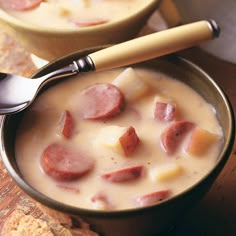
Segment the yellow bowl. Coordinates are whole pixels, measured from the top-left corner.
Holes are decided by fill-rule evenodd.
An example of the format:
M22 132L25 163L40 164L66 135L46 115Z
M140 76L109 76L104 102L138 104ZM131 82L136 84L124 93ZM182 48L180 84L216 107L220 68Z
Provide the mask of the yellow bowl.
M84 48L101 45L113 44L128 40L137 35L137 34L145 24L149 17L157 8L161 0L148 0L143 8L142 8L130 15L126 15L121 19L112 21L108 23L100 25L76 29L66 29L68 28L53 29L44 27L40 27L29 24L14 17L0 8L0 23L6 28L8 32L15 34L15 36L23 45L28 51L39 57L50 61L64 55Z

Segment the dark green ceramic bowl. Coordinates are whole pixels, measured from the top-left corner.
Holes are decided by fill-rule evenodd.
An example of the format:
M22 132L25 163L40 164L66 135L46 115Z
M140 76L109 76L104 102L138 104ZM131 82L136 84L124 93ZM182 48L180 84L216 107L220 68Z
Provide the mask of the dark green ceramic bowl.
M70 221L73 225L77 224L80 218L88 222L93 230L107 236L147 236L156 235L168 229L169 226L175 223L178 218L200 200L209 189L229 158L233 146L235 133L233 110L228 99L220 87L215 83L213 79L198 67L185 59L172 55L156 59L134 65L136 66L147 67L156 69L188 84L198 92L210 103L215 107L217 116L224 132L224 143L217 162L210 172L189 189L174 197L159 204L147 207L136 209L106 212L76 208L56 201L42 194L28 184L22 176L16 163L14 147L16 131L24 112L8 116L4 116L1 125L1 153L3 161L9 173L23 191L47 210L48 214L65 222L70 225ZM73 60L101 48L97 48L77 52L64 57L49 64L37 72L33 77L37 77L68 64Z

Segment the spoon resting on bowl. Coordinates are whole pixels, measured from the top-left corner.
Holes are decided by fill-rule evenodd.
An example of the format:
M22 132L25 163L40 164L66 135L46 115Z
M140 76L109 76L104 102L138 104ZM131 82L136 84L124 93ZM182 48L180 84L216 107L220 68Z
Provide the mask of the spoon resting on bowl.
M5 115L22 111L32 103L40 90L47 82L64 77L72 76L81 72L100 71L127 65L143 61L191 47L205 41L218 37L220 32L219 27L213 19L208 21L200 21L165 30L127 41L92 53L82 58L72 61L72 63L62 68L51 72L38 78L32 79L27 78L17 75L8 74L4 73L0 73L0 115Z

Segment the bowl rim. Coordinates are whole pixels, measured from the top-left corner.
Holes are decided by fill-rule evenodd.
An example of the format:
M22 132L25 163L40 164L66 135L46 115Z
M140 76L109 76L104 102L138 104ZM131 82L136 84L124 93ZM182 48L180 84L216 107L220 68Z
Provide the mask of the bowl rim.
M150 14L156 10L157 10L162 0L149 0L142 6L144 7L139 8L134 12L131 14L124 17L113 20L103 24L93 26L77 28L57 28L41 26L30 24L15 17L3 9L0 8L0 20L7 23L8 24L21 29L26 30L37 33L53 35L51 34L66 34L66 35L78 33L91 33L95 31L100 31L102 32L103 30L112 29L112 28L123 24L126 22L132 21L136 19L139 15L142 15L148 12L150 12Z
M215 173L221 171L226 163L230 155L233 148L235 136L235 126L233 109L230 101L226 94L214 79L201 68L189 60L175 54L170 55L161 57L162 58L171 58L179 61L195 71L201 74L212 84L223 100L229 115L229 134L225 138L224 146L223 147L214 166L201 178L197 182L178 194L172 197L152 205L143 207L125 209L105 211L77 207L60 202L45 195L26 182L20 174L15 170L7 156L5 149L4 130L7 120L13 115L8 115L2 116L2 120L0 120L0 130L1 134L0 139L0 152L4 164L9 174L15 181L18 186L28 195L41 204L58 211L72 215L90 216L102 218L127 216L164 207L169 204L172 204L181 198L189 194L191 194L192 190L200 188L208 179L214 177ZM47 68L57 63L65 60L72 56L81 55L81 53L90 50L94 51L98 48L100 49L104 46L99 46L78 51L67 55L53 61L36 71L31 78L33 79ZM153 61L160 58L154 58Z

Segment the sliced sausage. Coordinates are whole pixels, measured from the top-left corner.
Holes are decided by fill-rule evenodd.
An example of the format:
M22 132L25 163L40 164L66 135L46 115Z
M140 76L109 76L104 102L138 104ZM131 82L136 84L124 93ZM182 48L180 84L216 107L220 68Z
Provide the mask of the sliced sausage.
M109 202L107 196L103 193L99 193L101 192L97 193L91 197L91 201L93 202L98 201L102 201L108 203Z
M43 169L46 174L55 179L64 181L76 179L84 175L92 169L94 165L94 159L88 156L59 143L53 143L48 146L44 151L41 158L41 164Z
M100 210L105 210L112 209L113 207L113 205L108 197L105 193L97 192L99 193L97 193L90 198L92 199L90 199L92 203L94 208Z
M63 115L62 120L62 135L66 138L70 138L72 135L74 127L74 122L73 118L71 114L68 110L66 110Z
M113 182L124 182L136 179L140 177L142 173L143 169L143 166L138 166L130 167L123 169L111 172L101 175L102 178L108 181Z
M10 10L23 11L32 9L40 5L40 3L44 1L45 0L0 0L0 7L6 10Z
M69 186L67 185L57 184L56 186L59 188L64 189L64 190L76 193L80 193L80 189L76 187Z
M144 195L140 196L135 199L136 203L139 207L143 207L151 205L157 203L166 199L170 196L170 191L168 190L163 190L154 192Z
M176 109L175 105L171 104L172 103L156 102L154 113L154 116L157 120L162 121L173 121L175 119L176 113Z
M140 142L140 140L136 133L134 128L131 125L127 130L119 139L121 145L124 152L125 156L129 156L133 153Z
M105 83L99 83L101 84L97 84L90 86L82 91L81 95L80 99L81 97L82 104L80 104L80 108L82 115L84 119L102 119L111 117L116 115L120 113L124 105L124 97L120 90L115 86L111 84Z
M80 19L82 20L74 20L70 21L76 26L81 27L87 27L99 25L104 24L108 22L108 20L104 19L90 19L84 20Z
M162 133L161 137L161 141L162 145L167 153L169 154L173 154L177 149L184 139L186 135L189 131L195 127L195 125L193 122L187 121L177 121L172 124Z

